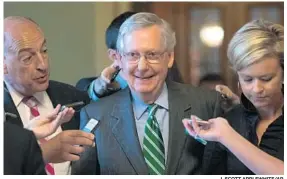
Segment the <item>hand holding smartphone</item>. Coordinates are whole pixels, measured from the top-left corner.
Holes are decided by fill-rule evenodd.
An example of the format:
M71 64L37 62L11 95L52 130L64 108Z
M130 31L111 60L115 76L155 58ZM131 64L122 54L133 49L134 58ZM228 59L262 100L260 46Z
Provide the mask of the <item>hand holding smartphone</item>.
M78 101L80 102L76 102L68 104L62 106L59 112L60 112L64 111L65 108L70 107L74 108L75 107L80 106L86 104L82 101Z
M94 132L96 129L99 123L99 121L93 118L91 118L82 130L82 131L90 133L94 133Z
M110 81L113 82L121 70L119 67L115 67L117 68L116 71L113 75Z
M198 126L201 130L206 130L210 127L210 123L207 121L205 121L194 115L191 115L191 118L195 118L196 120L196 122ZM208 144L207 143L207 141L197 135L196 135L194 136L193 136L195 140L196 140L204 145ZM191 127L192 125L192 120L189 120L188 122Z
M200 128L200 129L205 130L209 129L210 125L211 124L207 121L205 121L194 115L192 115L190 116L195 118L197 123ZM192 122L190 119L190 123L192 126Z

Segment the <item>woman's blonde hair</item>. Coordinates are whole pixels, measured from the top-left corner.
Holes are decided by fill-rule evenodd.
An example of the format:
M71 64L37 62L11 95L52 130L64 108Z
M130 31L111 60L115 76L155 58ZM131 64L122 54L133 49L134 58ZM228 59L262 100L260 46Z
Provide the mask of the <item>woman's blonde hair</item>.
M255 63L257 63L264 59L264 57L274 57L279 59L283 69L284 51L284 28L282 25L273 23L265 20L255 20L250 22L246 24L238 30L232 38L228 46L227 54L230 63L232 67L236 72Z

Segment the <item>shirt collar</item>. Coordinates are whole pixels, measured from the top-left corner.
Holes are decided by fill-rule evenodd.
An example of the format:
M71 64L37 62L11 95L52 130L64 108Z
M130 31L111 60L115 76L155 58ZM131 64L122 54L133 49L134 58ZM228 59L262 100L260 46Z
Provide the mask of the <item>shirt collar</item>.
M22 99L26 96L24 96L20 93L15 90L9 83L5 82L5 83L7 87L7 89L9 92L16 107L18 107L22 101ZM46 100L48 96L46 92L47 91L43 91L41 92L37 92L32 96L36 98L39 103L40 104L44 105L45 104L45 100Z
M133 107L136 119L139 120L146 110L147 110L148 104L146 104L142 101L134 96L135 95L131 95L133 96ZM168 110L168 92L166 83L165 82L162 91L160 95L154 103L165 109Z
M14 103L16 107L18 107L24 97L24 96L15 90L10 84L5 81L5 82L7 89L9 92Z

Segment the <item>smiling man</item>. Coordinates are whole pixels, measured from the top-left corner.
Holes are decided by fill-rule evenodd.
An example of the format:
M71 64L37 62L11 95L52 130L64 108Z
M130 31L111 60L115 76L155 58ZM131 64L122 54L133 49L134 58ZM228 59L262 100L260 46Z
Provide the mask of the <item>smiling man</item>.
M186 137L181 120L193 114L203 119L207 119L213 116L218 116L221 111L219 107L219 103L220 95L215 92L195 88L189 85L184 85L167 80L167 73L174 63L174 47L176 43L175 34L168 23L154 14L150 13L137 13L125 21L121 26L117 42L118 56L119 64L121 68L121 74L127 81L128 87L110 96L104 98L83 108L81 112L81 122L86 122L92 118L99 120L99 126L95 132L96 149L86 150L82 155L80 160L74 163L71 173L80 174L192 174L201 174L201 162L204 151L204 145L191 138Z
M70 85L54 81L49 81L49 57L48 57L46 41L43 33L39 26L33 21L25 17L11 16L4 19L4 75L4 110L15 115L15 117L7 117L6 121L17 125L21 127L26 126L31 119L40 115L46 115L51 113L58 104L64 105L80 101L88 104L89 98L86 93L79 91L74 87ZM70 174L69 161L79 160L78 154L84 150L83 147L75 145L93 145L93 135L79 131L79 109L75 109L76 111L74 117L68 122L59 127L56 132L40 142L40 146L42 150L44 160L46 163L46 170L48 174ZM15 151L11 151L11 156Z

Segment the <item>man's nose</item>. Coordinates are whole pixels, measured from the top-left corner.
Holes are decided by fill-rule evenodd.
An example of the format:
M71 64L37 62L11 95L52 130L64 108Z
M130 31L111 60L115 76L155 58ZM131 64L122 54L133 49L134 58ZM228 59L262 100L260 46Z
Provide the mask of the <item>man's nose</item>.
M37 60L38 58L37 63L37 69L45 72L48 68L48 58L47 54L45 54L38 52L37 55Z
M141 71L148 69L148 64L146 63L149 63L145 60L147 60L145 56L143 55L141 56L140 57L138 63L138 69Z

